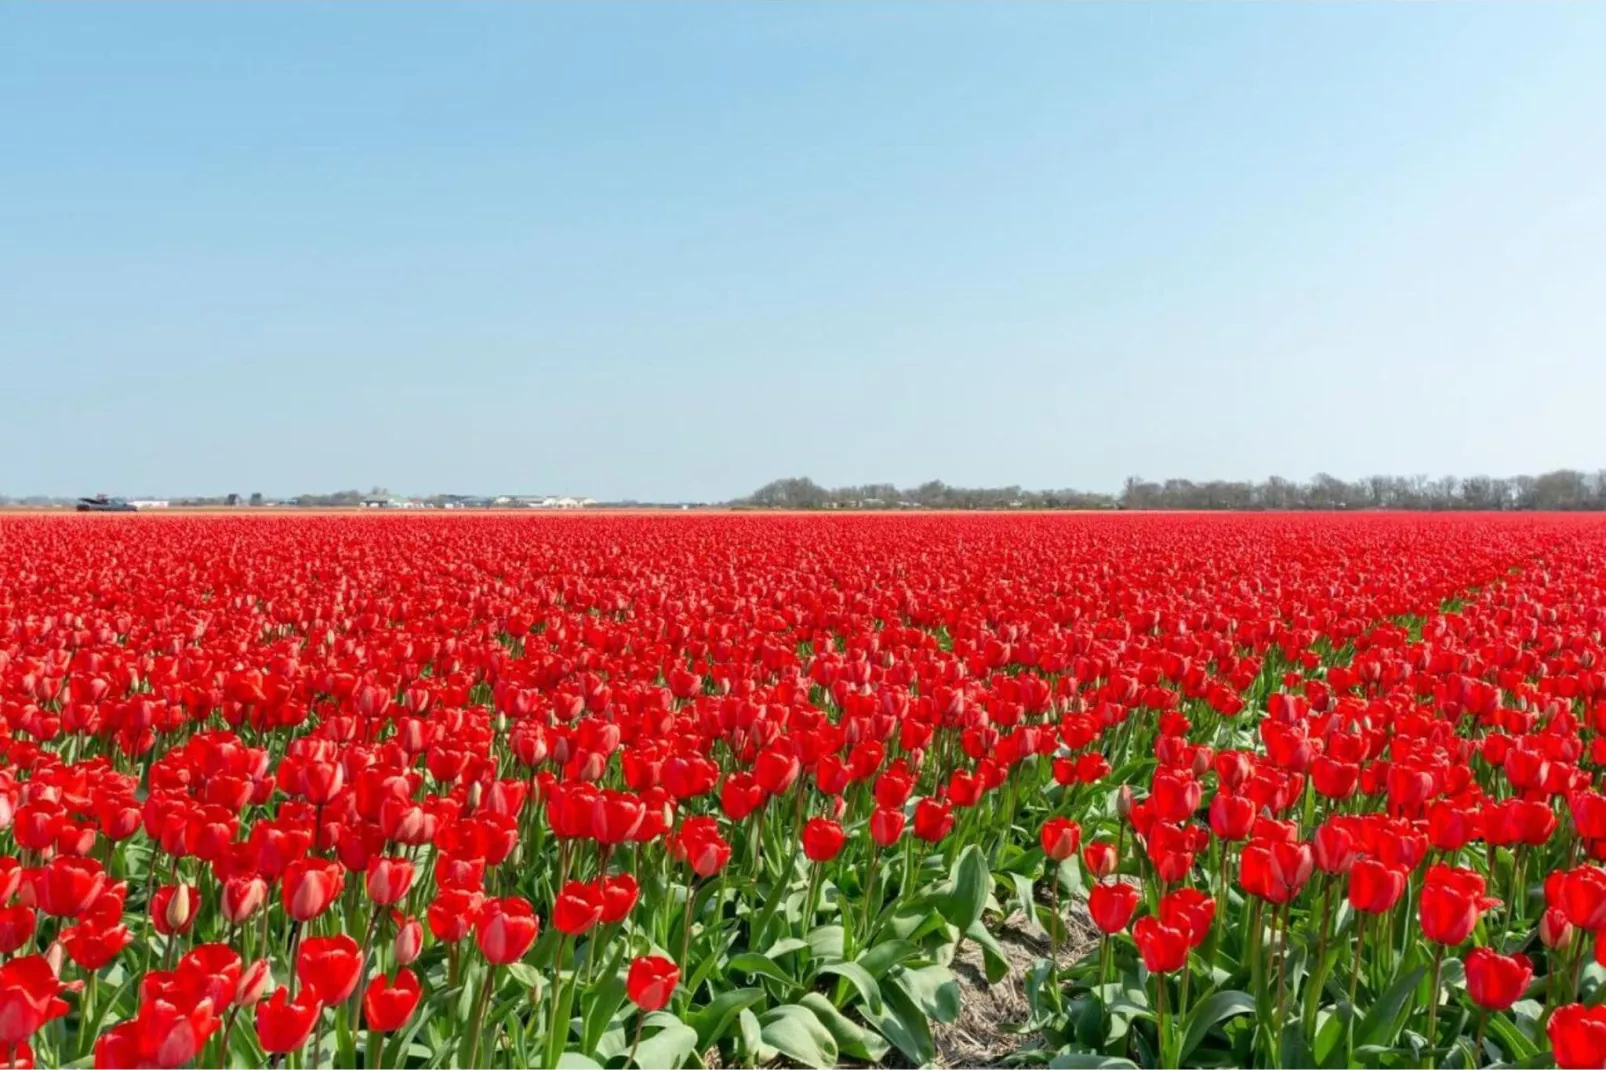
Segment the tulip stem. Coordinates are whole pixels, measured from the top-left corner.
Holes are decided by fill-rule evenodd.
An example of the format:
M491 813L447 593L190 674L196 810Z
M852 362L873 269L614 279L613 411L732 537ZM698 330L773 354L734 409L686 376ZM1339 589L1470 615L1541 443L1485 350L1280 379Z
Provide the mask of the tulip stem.
M1318 1008L1320 991L1326 975L1324 966L1335 880L1328 880L1324 891L1322 912L1318 938L1316 957L1312 966L1307 972L1307 983L1309 987L1306 1000L1305 1030L1308 1038L1315 1037L1315 1021Z
M544 1066L554 1067L566 1041L567 1022L562 1023L564 1033L560 1033L561 998L563 986L563 959L569 935L564 934L560 939L555 960L551 994L552 1000L552 1009L549 1033L547 1039L547 1058ZM474 1065L472 1060L464 1066L470 1067Z
M631 1050L627 1062L627 1066L635 1064L645 1018L645 1012L638 1013Z
M1489 1013L1485 1010L1480 1010L1475 1034L1473 1064L1474 1067L1481 1066L1484 1060L1483 1051L1484 1036Z
M874 890L878 856L878 846L872 841L870 853L870 859L864 894L864 901L861 913L861 949L869 947L869 923L873 889Z
M1166 994L1166 984L1163 973L1154 973L1157 989L1157 1007L1158 1011L1157 1026L1157 1055L1159 1066L1164 1070L1167 1066Z
M348 1000L348 1015L354 1032L358 1021L358 1008L363 988L363 982L367 975L368 967L377 932L383 921L383 910L375 904L373 916L369 925L363 946L358 975L358 981Z
M688 968L688 958L691 939L691 933L693 906L696 888L695 889L695 874L686 886L686 896L683 917L683 932L682 947L679 962L682 968Z
M1434 1058L1431 1053L1436 1041L1436 1027L1439 1002L1439 986L1444 945L1435 942L1430 986L1427 1031L1426 1037L1429 1054L1425 1055L1424 1066L1430 1070L1434 1064Z
M1278 967L1276 984L1278 996L1276 1017L1277 1043L1276 1065L1282 1066L1283 1035L1286 1021L1286 989L1285 984L1289 919L1291 900L1285 904L1281 913L1281 936L1278 936L1278 914L1274 904L1273 915L1273 935L1276 945Z
M495 964L488 961L485 979L470 1026L469 1048L463 1066L474 1067L485 1013L494 982ZM559 954L559 968L561 972L562 945L560 941Z
M1061 922L1060 897L1061 890L1056 866L1052 862L1048 865L1052 899L1052 923L1050 928L1051 946L1051 957L1056 975L1059 967L1059 935Z

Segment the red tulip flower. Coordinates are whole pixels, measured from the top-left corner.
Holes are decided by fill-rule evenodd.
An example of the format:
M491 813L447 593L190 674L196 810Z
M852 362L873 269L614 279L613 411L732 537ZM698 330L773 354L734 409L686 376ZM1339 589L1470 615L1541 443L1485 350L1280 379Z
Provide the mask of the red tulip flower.
M632 962L627 978L627 996L644 1012L655 1012L667 1005L680 977L679 967L669 959L659 956L638 957Z
M1246 796L1236 795L1220 790L1213 798L1209 810L1209 822L1211 830L1217 837L1225 841L1242 841L1250 835L1256 820L1256 808L1254 802Z
M1312 853L1317 868L1330 875L1336 875L1348 873L1358 857L1358 851L1353 834L1345 827L1329 823L1318 827L1312 839Z
M257 1003L255 1009L255 1019L259 1043L266 1054L283 1054L299 1050L309 1038L323 1005L309 988L299 992L294 1002L289 999L288 989L280 987L268 998Z
M1586 1007L1581 1004L1576 1003L1559 1007L1546 1026L1557 1066L1563 1070L1598 1070L1606 1065L1606 1007Z
M26 945L33 939L37 923L36 912L30 907L20 904L16 904L9 906L0 906L0 955L9 956Z
M403 966L392 980L381 974L375 976L366 987L362 1002L364 1019L368 1028L381 1032L392 1032L408 1022L421 998L421 988L415 973Z
M1125 930L1142 896L1136 886L1122 882L1096 883L1089 893L1089 912L1097 927L1107 935Z
M186 885L165 885L158 888L153 895L151 907L151 917L157 932L165 936L188 932L197 914L196 891Z
M1507 1011L1524 993L1533 977L1532 965L1527 956L1520 954L1509 956L1501 955L1486 947L1474 947L1465 958L1466 985L1469 996L1482 1009L1496 1011Z
M396 931L392 943L393 952L397 963L402 966L408 966L417 959L422 950L423 928L415 917L406 917L394 912L392 918Z
M596 889L589 885L571 880L560 891L553 906L552 925L561 932L573 936L586 932L601 919L604 904Z
M1184 967L1191 946L1188 931L1170 927L1154 916L1146 916L1139 919L1133 929L1133 937L1145 966L1152 973L1165 973L1174 972Z
M626 873L603 877L598 883L597 889L602 901L601 923L606 924L618 924L624 921L635 907L639 897L639 886L634 877Z
M48 1021L66 1014L70 1006L58 997L64 987L43 955L29 955L11 960L0 967L0 1049L23 1044Z
M914 836L927 843L937 843L947 836L955 824L951 806L945 801L940 801L929 798L922 798L916 806L913 819Z
M1150 801L1157 819L1173 823L1185 821L1193 817L1200 804L1202 796L1202 785L1190 776L1173 769L1161 769L1155 774Z
M492 965L504 965L520 960L537 938L539 923L529 902L521 897L505 897L486 901L480 911L476 925L476 942L482 954Z
M1363 858L1354 863L1349 874L1348 897L1353 908L1361 913L1382 914L1392 909L1404 892L1407 882L1407 875L1405 871L1370 858Z
M36 906L47 915L66 918L79 917L100 893L106 882L106 877L99 863L91 859L58 855L36 873L33 885Z
M1083 864L1088 873L1098 880L1111 876L1118 868L1118 858L1114 845L1107 842L1091 842L1083 846L1082 853Z
M844 831L839 823L833 820L817 817L809 820L805 825L802 832L802 845L806 856L812 861L818 863L828 862L836 858L844 846L846 837Z
M1597 866L1583 865L1568 871L1563 875L1560 886L1560 906L1573 926L1593 932L1606 927L1606 871Z
M1546 948L1553 950L1566 946L1572 939L1574 929L1565 912L1559 908L1552 907L1546 909L1540 920L1539 933L1542 942Z
M1490 901L1483 897L1482 879L1470 871L1453 869L1447 866L1435 865L1429 871L1421 892L1419 918L1425 937L1437 943L1452 946L1464 942L1470 935Z
M414 867L411 861L401 858L377 857L370 862L367 871L365 885L368 898L378 906L389 906L397 902L409 892L414 878Z
M239 925L251 917L266 903L267 885L262 878L253 875L232 877L224 882L221 900L221 908L224 918L232 925Z
M427 909L426 914L430 930L437 940L448 943L454 943L464 939L473 928L486 899L481 892L457 888L448 888L440 891Z
M1216 901L1211 895L1198 889L1185 887L1166 894L1159 902L1158 916L1164 925L1186 932L1190 947L1199 947L1209 932L1215 915Z
M339 895L344 888L344 868L337 863L313 858L300 858L286 865L282 880L282 900L286 914L294 921L304 922L322 914Z
M357 986L362 965L362 952L355 940L349 935L343 933L332 937L308 937L301 940L297 953L296 968L297 976L303 984L314 992L322 1003L332 1006L341 1003L350 996Z
M1081 829L1075 821L1058 817L1044 822L1040 832L1040 840L1045 855L1052 861L1059 862L1069 858L1076 853L1080 844Z
M869 822L869 829L872 841L877 847L884 848L894 845L900 840L905 829L906 819L903 810L877 806L872 812Z

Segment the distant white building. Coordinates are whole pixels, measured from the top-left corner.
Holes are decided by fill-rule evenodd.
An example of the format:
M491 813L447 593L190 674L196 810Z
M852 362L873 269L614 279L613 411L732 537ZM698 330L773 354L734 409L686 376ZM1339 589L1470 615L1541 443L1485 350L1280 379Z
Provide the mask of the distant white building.
M145 499L130 500L127 504L137 510L160 509L164 509L169 507L169 500Z

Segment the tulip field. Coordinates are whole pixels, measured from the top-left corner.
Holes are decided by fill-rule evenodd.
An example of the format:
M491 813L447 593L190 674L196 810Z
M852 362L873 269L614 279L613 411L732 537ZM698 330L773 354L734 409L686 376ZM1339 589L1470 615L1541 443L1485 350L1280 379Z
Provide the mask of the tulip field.
M1606 519L1590 515L1210 514L0 515L0 1067L646 1067L994 1065L1028 1067L1606 1067Z

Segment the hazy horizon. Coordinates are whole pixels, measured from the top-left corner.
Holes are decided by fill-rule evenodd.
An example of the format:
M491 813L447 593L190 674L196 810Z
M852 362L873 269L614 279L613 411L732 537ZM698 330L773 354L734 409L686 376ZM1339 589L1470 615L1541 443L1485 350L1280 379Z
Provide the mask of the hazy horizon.
M1606 138L1606 8L1590 5L177 5L0 5L0 92L25 104L0 116L11 165L0 171L0 367L9 402L0 425L0 495L289 495L381 486L403 493L545 493L649 501L725 501L792 474L832 487L873 481L1117 492L1123 479L1514 475L1606 467L1597 409L1606 388Z

